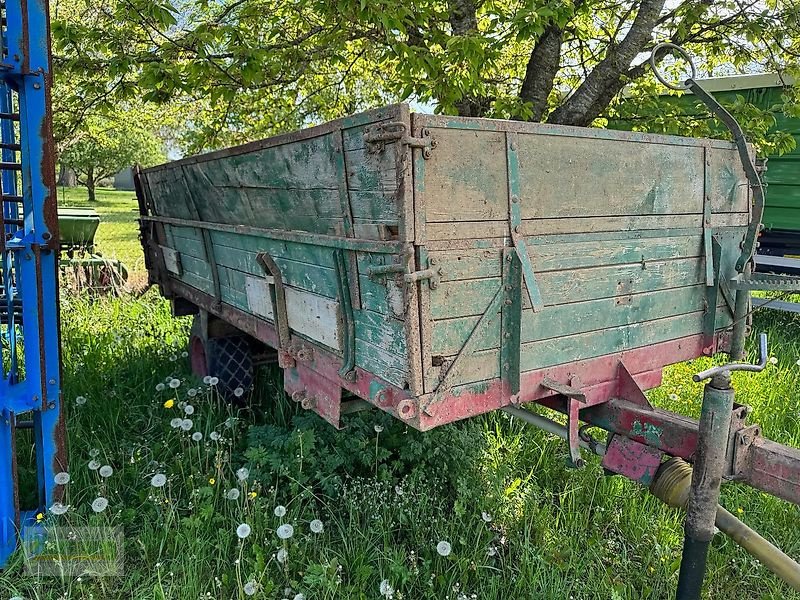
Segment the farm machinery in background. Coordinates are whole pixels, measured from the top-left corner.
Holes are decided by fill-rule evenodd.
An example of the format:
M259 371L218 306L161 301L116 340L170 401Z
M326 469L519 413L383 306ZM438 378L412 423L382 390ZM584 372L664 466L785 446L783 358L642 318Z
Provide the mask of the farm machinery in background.
M128 276L127 268L120 260L105 258L95 244L95 236L102 219L93 208L58 208L58 220L60 232L60 270L66 284L72 288L79 290L108 291L121 289L126 283Z

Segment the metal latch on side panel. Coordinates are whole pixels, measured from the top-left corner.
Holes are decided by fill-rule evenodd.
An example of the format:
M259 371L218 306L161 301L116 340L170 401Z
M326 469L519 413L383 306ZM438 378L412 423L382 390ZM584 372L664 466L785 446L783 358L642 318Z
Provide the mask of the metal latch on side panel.
M385 147L386 143L397 142L410 147L422 149L423 158L428 159L431 155L433 149L436 145L436 141L432 137L429 128L423 128L421 132L421 137L414 137L408 134L408 130L407 125L403 122L389 122L368 126L364 128L364 139L370 152L377 152L382 151Z
M437 267L438 259L433 257L428 260L429 268L408 273L404 275L404 281L407 283L413 284L417 282L427 280L429 285L430 289L437 289L441 280L442 272L441 267Z

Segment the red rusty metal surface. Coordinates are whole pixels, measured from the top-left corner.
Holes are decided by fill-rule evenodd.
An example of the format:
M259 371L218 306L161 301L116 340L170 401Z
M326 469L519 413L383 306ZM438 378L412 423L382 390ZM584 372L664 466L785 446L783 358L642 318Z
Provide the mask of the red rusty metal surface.
M763 438L756 438L750 447L742 470L735 475L736 480L745 482L756 488L778 497L796 504L800 504L800 449L788 447Z
M660 465L662 460L663 453L655 449L622 436L616 435L608 446L602 460L602 466L607 469L647 486L651 484Z

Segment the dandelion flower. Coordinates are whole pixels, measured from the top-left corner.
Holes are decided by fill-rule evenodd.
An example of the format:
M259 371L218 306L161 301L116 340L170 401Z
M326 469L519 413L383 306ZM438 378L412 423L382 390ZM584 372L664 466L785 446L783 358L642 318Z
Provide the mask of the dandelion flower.
M777 357L773 356L769 358L769 362L773 365L775 365L779 362L778 361Z
M193 426L193 421L190 419L183 419L181 423L180 428L184 431L189 431Z
M177 361L178 356L174 354L169 357L169 359L172 363L173 362Z
M241 467L236 471L236 475L239 481L244 481L248 479L249 475L249 470L245 467Z
M163 382L159 382L156 386L155 388L157 392L159 392L164 391L166 387L164 383Z
M180 428L183 421L183 419L179 417L178 417L171 419L170 424L171 428Z
M242 523L237 527L236 532L237 536L241 539L247 538L251 533L251 528L247 523Z
M253 491L252 491L248 493L248 497L251 499L255 499L257 496L257 492Z
M169 399L163 403L164 408L169 409L173 408L175 404L175 399L173 398L174 399Z
M274 515L277 517L281 518L285 516L286 512L287 512L286 509L283 505L279 505L275 507L274 511Z
M203 377L203 382L204 384L209 385L211 381L211 376L207 375Z
M54 480L57 485L65 485L69 483L70 479L70 475L65 472L59 472L54 476Z
M200 442L203 438L203 434L199 431L192 434L191 439L196 442Z
M110 477L113 473L113 469L110 465L105 465L101 467L100 466L99 473L102 477L106 478Z
M288 551L284 548L280 548L277 552L276 557L277 561L281 564L285 564L287 562L288 558Z
M318 534L323 532L324 526L321 520L315 519L310 522L309 526L312 533Z
M215 485L216 481L214 477L208 479L208 483L212 486Z
M244 390L242 387L236 387L233 393L236 398L240 397L244 394Z
M183 351L181 354L182 359L183 358L187 358L188 357L188 353L187 351Z
M294 532L293 526L289 524L284 524L277 528L276 532L279 538L284 540L288 539L292 537Z
M103 497L97 497L91 504L92 510L96 513L100 513L104 511L107 507L109 503L107 499Z
M196 396L198 392L197 391L195 388L189 388L191 389L187 390L187 396L190 397L194 397Z
M93 471L95 471L99 469L101 465L99 461L93 459L91 460L90 460L88 464L88 468Z
M94 448L89 451L89 456L93 458L96 458L100 453L99 449L95 448Z
M226 498L230 500L237 500L240 496L240 492L238 488L230 488L226 494Z
M168 386L172 389L177 389L181 384L180 380L176 378L174 378L170 380Z
M394 592L394 588L390 585L389 580L382 580L380 584L379 590L381 595L387 598L393 597Z
M87 398L83 396L77 396L75 400L75 404L79 406L86 404L87 400Z
M257 585L254 581L249 581L244 585L243 590L246 595L251 596L255 595L257 589Z
M69 511L70 505L65 505L60 502L55 502L49 509L53 514L58 515L62 515Z
M672 401L677 401L679 398L677 394L673 393L669 395L669 399Z
M167 479L164 474L159 473L155 475L151 478L151 486L158 488L163 487L166 483Z
M450 555L452 550L451 544L447 541L442 540L438 543L436 547L437 553L441 556L445 557Z
M484 522L488 523L492 521L492 517L490 513L484 511L481 513L481 517Z
M194 406L187 404L183 409L185 414L188 415L193 415L195 411L195 410Z
M218 432L214 431L213 431L209 434L209 438L213 441L219 441L220 437L220 435Z
M219 378L215 376L212 376L209 381L209 385L214 386L218 385L219 381Z
M375 425L374 426L374 430L376 433L380 433L384 430L383 426L377 424Z
M43 520L44 520L45 517L43 513L40 512L36 514L36 521L39 522Z

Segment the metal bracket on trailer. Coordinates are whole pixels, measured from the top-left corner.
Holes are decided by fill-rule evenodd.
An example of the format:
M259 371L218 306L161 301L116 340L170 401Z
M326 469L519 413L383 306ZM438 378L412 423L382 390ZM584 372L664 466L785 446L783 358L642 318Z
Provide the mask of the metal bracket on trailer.
M292 368L295 364L295 360L290 351L291 340L286 300L281 271L273 259L268 253L262 252L257 255L256 260L268 274L272 276L274 287L274 316L279 343L278 354L278 360L280 368Z

